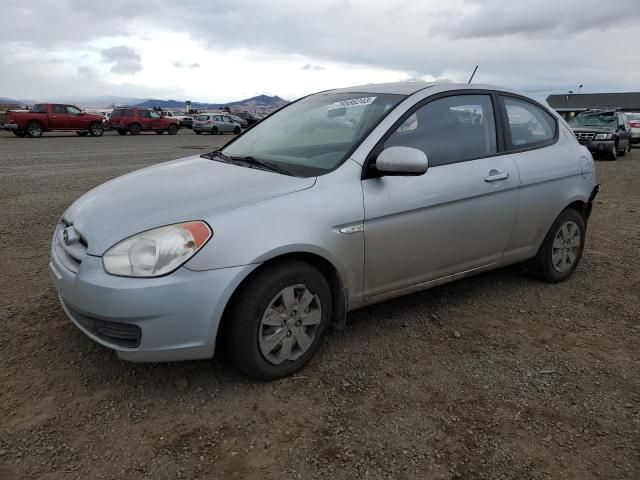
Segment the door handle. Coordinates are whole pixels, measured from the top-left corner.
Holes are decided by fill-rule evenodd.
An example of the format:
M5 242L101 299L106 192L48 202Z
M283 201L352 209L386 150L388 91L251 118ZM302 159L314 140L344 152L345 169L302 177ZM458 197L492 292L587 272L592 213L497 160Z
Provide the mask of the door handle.
M484 178L485 182L491 182L503 180L509 178L509 173L507 172L500 172L494 169L492 169L487 177Z

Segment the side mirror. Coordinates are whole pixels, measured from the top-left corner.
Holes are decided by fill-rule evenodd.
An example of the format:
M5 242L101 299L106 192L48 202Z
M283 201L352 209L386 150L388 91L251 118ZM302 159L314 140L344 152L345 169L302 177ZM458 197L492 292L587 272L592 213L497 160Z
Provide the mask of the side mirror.
M394 175L420 175L426 172L428 168L428 159L426 154L421 150L415 148L398 146L385 149L378 155L375 165L377 170L383 174Z

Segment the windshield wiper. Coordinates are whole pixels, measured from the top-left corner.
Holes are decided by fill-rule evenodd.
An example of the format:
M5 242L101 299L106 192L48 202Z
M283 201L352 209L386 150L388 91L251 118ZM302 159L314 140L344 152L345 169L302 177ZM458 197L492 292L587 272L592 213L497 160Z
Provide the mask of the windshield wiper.
M221 150L217 150L212 152L206 153L201 155L201 158L204 158L208 159L213 160L219 159L224 162L234 164L235 162L229 157L223 154Z
M284 174L282 175L294 176L291 172L280 166L272 162L265 161L257 159L252 156L231 156L230 159L237 162L243 162L255 165L271 171L277 173Z

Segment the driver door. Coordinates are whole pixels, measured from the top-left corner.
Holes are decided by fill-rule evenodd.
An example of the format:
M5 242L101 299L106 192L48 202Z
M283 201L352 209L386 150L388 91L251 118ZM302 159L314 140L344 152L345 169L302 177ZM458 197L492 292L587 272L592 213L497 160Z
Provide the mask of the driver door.
M425 152L429 161L429 169L421 176L384 176L362 180L365 209L365 266L364 285L365 297L369 298L491 265L499 261L511 235L516 214L519 178L515 164L510 155L497 155L497 140L493 103L490 95L464 94L439 98L409 112L393 133L374 150L379 152L391 146L414 147Z

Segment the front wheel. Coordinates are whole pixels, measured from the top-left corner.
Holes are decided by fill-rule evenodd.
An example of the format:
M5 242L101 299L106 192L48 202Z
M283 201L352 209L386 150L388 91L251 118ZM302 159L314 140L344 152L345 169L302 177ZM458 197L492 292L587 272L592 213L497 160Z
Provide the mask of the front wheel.
M178 126L174 124L173 124L169 126L167 130L170 135L176 135L178 132Z
M557 283L565 280L570 277L579 264L584 248L586 233L586 226L583 216L576 210L572 208L567 208L557 218L547 234L536 256L531 262L533 273L539 278L551 283Z
M318 270L306 263L298 261L287 261L268 266L251 278L238 294L232 305L223 336L230 360L240 371L257 380L269 381L287 376L305 366L319 347L324 333L330 322L332 302L329 286L325 278Z
M609 152L608 156L609 160L614 161L616 160L618 155L618 151L617 146L614 146L612 150Z
M134 124L129 127L129 131L131 134L132 135L138 135L141 133L142 129L140 125L138 124Z
M234 129L233 133L236 135L238 135L242 132L241 131L240 127L237 127L237 125Z
M91 124L89 130L90 135L94 137L100 137L103 135L104 131L104 126L100 123L95 123Z
M27 125L27 127L26 131L29 137L34 138L39 138L41 137L43 133L43 129L42 125L38 122L32 122Z
M213 135L217 135L219 132L218 128L214 126L213 128L212 126L211 133Z

